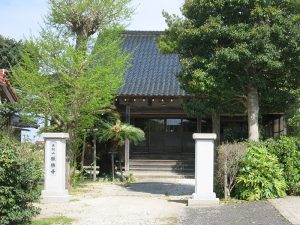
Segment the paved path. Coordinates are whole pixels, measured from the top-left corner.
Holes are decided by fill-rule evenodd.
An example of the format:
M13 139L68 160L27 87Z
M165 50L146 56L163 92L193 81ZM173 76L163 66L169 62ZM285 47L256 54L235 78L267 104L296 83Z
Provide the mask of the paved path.
M281 216L275 208L268 202L261 201L259 202L244 203L242 204L221 206L213 208L187 208L185 214L181 219L179 224L184 225L291 225L285 218Z
M275 208L287 219L294 225L300 225L300 197L298 196L296 197L292 196L288 196L284 198L270 200L270 201Z

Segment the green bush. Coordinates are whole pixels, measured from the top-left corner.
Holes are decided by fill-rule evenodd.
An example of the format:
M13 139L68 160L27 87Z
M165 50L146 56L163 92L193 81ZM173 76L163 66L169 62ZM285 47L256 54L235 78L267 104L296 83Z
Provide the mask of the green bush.
M236 185L236 178L239 172L242 160L245 156L247 148L247 143L243 142L238 143L226 143L219 146L217 151L218 155L217 160L217 165L216 182L217 188L221 189L218 194L223 194L225 198L230 197L233 192Z
M238 128L228 128L224 130L222 135L221 136L221 142L225 143L229 143L240 142L247 140L248 134L248 132L242 129Z
M276 156L270 153L265 146L264 143L260 143L256 144L250 144L245 157L242 161L242 166L240 170L239 176L237 178L237 187L239 198L246 200L256 200L273 198L285 196L286 195L285 190L288 188L283 175L283 170L280 165Z
M288 186L287 193L290 195L295 195L300 194L300 140L294 137L281 136L278 140L270 140L266 141L266 145L269 151L275 155L276 155L283 169L284 173L284 177L286 181Z
M41 167L41 160L30 151L32 150L22 147L20 143L7 135L0 134L0 225L13 225L28 224L32 217L38 214L39 209L33 206L33 202L39 199L40 193L39 183L41 179L42 172Z

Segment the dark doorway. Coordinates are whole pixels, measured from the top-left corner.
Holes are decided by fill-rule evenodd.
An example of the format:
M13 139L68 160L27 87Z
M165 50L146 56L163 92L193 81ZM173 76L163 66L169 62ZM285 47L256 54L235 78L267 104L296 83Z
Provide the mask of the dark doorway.
M133 118L133 124L145 131L146 140L136 145L132 144L130 149L134 152L162 153L190 153L194 152L194 141L191 135L197 131L197 123L196 119L169 118L161 118L157 119L149 118Z

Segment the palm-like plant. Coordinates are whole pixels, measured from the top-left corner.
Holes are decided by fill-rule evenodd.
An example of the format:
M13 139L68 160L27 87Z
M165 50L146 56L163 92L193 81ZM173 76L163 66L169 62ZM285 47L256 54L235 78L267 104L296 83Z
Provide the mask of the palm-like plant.
M123 123L118 119L115 124L114 124L107 122L102 122L101 127L99 131L99 137L100 141L104 142L107 141L114 141L117 146L121 146L124 145L126 139L127 139L132 142L137 143L144 140L145 139L145 135L144 131L139 128L135 127L132 125L125 123Z
M101 124L101 128L98 133L100 141L104 142L107 141L112 141L113 145L111 150L112 162L112 180L114 180L114 154L116 149L121 146L125 144L125 140L127 139L132 142L137 143L144 140L145 139L145 135L144 131L139 128L135 127L132 125L126 123L122 123L118 118L115 123L116 124L114 124L110 122L102 122ZM121 168L121 176L123 180L123 174Z

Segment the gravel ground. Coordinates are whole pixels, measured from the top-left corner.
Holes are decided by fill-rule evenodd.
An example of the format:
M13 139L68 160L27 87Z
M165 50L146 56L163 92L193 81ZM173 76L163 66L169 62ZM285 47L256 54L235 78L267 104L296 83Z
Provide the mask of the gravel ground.
M38 218L44 218L61 215L75 219L75 222L71 225L249 225L290 225L269 202L256 202L232 205L223 205L212 208L192 208L186 206L187 200L194 191L194 179L165 179L163 180L144 180L128 186L106 183L92 183L86 184L81 188L72 193L71 201L67 203L53 204L39 204L42 210Z
M186 204L186 200L192 193L194 189L194 180L176 180L147 180L125 187L125 185L93 183L89 184L73 193L72 199L69 203L53 204L41 204L38 206L42 208L41 214L38 218L43 218L60 215L72 218L76 220L72 225L172 225L177 223L177 218L182 215Z
M269 203L264 201L258 202L244 203L242 204L221 206L213 208L186 208L184 215L181 219L179 224L184 225L254 225L291 225L286 219L282 217L276 209Z

